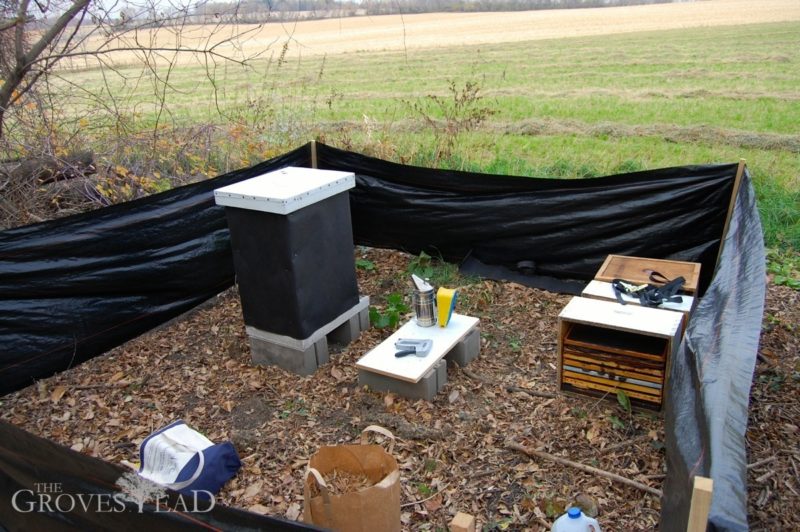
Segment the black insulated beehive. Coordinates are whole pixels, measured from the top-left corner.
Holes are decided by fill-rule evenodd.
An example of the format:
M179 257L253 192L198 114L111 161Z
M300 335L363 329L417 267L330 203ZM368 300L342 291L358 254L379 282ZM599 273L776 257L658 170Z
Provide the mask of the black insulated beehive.
M356 185L353 173L290 167L243 181L215 191L216 203L225 206L245 324L252 337L253 330L296 339L305 339L358 304L359 298L355 269L348 190Z

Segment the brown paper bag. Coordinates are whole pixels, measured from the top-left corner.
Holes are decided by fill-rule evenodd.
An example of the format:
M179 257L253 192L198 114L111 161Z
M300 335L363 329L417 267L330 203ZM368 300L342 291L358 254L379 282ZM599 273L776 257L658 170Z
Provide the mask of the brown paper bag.
M361 445L342 445L322 447L310 458L304 484L304 522L343 532L400 531L400 490L398 465L392 453L394 446L394 436L386 429L373 425L364 429L361 436ZM332 475L333 470L367 477L375 485L352 492L336 495L330 493L323 477ZM369 432L376 432L391 438L388 452L379 445L367 444ZM311 489L315 482L321 494L312 497Z

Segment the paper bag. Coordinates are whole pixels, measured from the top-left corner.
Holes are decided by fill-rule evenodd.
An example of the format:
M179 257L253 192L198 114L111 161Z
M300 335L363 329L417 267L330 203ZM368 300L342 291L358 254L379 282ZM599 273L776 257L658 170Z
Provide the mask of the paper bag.
M386 429L376 426L368 426L361 434L361 445L343 445L322 447L310 458L304 484L304 522L331 529L339 532L384 532L400 531L400 480L398 464L391 454L394 447L394 436ZM340 473L347 473L366 476L374 485L355 491L336 495L330 492L323 477L332 477L334 470ZM390 438L389 451L384 450L380 445L368 444L368 432L377 432ZM312 487L315 483L319 491L318 496L312 496Z

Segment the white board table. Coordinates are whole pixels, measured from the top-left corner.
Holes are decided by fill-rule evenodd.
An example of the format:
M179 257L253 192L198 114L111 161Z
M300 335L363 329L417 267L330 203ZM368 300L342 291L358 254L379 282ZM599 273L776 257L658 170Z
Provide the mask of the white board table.
M461 340L479 324L479 319L454 313L450 321L446 327L442 328L438 324L430 327L419 327L413 319L408 322L380 344L363 356L356 364L357 369L372 372L396 379L412 383L417 383L430 370ZM393 355L397 350L394 343L400 339L429 339L433 341L431 352L424 357L409 355L398 358Z

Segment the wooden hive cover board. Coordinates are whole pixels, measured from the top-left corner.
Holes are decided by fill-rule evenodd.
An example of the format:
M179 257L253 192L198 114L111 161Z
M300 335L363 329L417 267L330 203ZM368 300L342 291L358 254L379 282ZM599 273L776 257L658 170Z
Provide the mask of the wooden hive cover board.
M416 383L463 338L480 323L478 318L453 313L449 323L446 327L442 328L438 324L430 327L419 327L413 319L405 324L388 338L366 354L356 364L357 368L370 371L400 380ZM395 342L400 339L431 339L433 343L431 352L424 357L419 357L412 355L399 358L395 357Z
M683 317L682 313L652 308L630 305L620 305L615 302L579 297L573 297L559 315L560 319L576 323L580 323L670 339L674 337L681 325Z
M683 287L683 291L689 293L696 293L698 285L701 265L698 263L617 255L609 255L595 276L596 280L610 282L617 278L636 283L645 283L660 284L649 280L650 273L654 271L660 273L670 279L682 276L686 281Z

